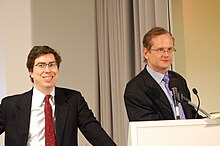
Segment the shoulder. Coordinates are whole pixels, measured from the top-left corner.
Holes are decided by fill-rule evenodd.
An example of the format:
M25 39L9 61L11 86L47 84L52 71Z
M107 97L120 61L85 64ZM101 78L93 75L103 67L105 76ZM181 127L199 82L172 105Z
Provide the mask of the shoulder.
M183 76L178 73L174 71L168 71L168 73L171 78L175 78L181 80L185 80Z
M75 95L80 94L81 94L80 91L75 90L73 89L61 87L55 87L55 93L62 93L66 95L71 94L77 94Z
M128 82L127 86L131 85L134 86L132 85L139 86L152 86L150 85L156 81L153 79L153 78L145 68L143 70Z
M184 77L178 73L173 71L169 71L168 73L171 78L176 78L179 82L179 91L185 95L183 96L190 98L190 92L188 88L187 83Z
M60 101L69 100L77 100L82 98L82 94L78 91L73 89L60 87L55 87L55 98Z
M152 77L150 75L146 69L143 69L143 70L128 82L125 89L125 94L131 93L134 94L142 94L144 92L148 89L150 88L147 88L153 86L152 84L155 82L156 83Z
M145 72L143 69L142 71L128 81L127 86L131 86L136 85L143 83L143 80Z
M22 99L27 97L31 97L33 92L33 89L30 90L23 93L16 94L7 96L6 97L2 99L2 103L9 103L13 104L14 102L14 104L21 100Z
M55 90L55 102L58 104L67 103L73 107L75 107L73 106L77 107L77 105L87 104L84 97L83 96L79 91L67 88L60 87L56 87Z

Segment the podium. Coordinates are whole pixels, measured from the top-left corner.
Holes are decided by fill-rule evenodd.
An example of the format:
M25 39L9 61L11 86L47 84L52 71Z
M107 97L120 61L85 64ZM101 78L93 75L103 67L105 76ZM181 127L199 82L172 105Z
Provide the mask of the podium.
M133 122L129 122L128 145L129 146L220 146L220 119L194 119L190 120L176 120L154 121L147 121Z

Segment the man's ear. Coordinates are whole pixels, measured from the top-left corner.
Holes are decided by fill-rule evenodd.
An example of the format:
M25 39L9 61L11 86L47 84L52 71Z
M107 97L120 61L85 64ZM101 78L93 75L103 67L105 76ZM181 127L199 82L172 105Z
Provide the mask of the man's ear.
M33 73L31 72L29 72L29 77L33 78Z
M149 51L148 49L144 47L143 50L143 54L145 59L148 59L148 55Z

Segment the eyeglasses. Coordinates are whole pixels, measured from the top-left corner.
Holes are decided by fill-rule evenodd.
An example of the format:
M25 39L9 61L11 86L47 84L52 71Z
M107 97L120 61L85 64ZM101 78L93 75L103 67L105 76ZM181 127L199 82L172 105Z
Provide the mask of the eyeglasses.
M48 65L48 68L53 69L57 68L57 63L55 62L51 62L47 64L45 63L38 63L34 66L38 67L38 68L43 70L44 68L45 70Z
M169 55L170 55L174 53L175 51L176 53L176 49L174 48L170 48L166 49L162 48L157 48L159 49L149 49L153 51L154 51L158 54L161 55L165 54L166 51Z

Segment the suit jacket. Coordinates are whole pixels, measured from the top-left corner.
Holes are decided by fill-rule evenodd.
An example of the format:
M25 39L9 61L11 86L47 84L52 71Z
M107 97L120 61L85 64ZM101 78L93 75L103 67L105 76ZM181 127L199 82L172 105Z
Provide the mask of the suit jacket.
M139 121L160 120L171 120L175 119L174 114L171 107L166 95L160 86L149 73L146 69L145 67L139 74L130 81L128 83L125 90L124 96L125 104L129 121ZM174 78L178 79L180 83L179 90L182 94L190 100L190 93L185 80L182 76L172 71L169 71L168 74L170 78ZM190 105L188 103L181 101L182 106L186 117L187 119L191 119L195 117L196 110Z
M101 127L101 126L94 116L92 112L88 107L87 103L79 92L72 90L63 88L55 87L55 100L56 132L56 142L57 146L77 146L77 128L79 128L84 135L91 144L95 146L115 146L115 143L111 139ZM33 89L22 94L10 96L3 99L0 108L0 133L5 132L5 146L26 146L27 144L29 131L31 108L31 103L32 99Z

